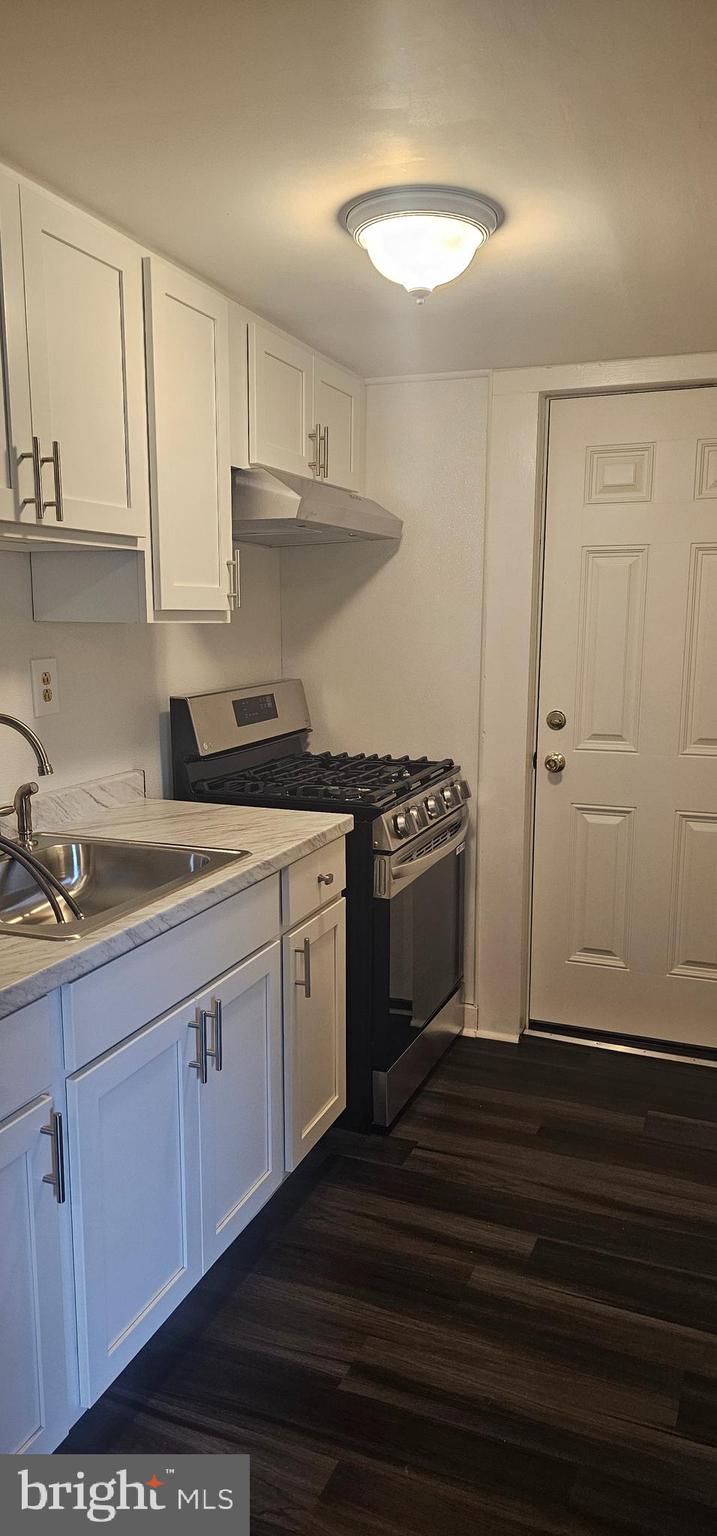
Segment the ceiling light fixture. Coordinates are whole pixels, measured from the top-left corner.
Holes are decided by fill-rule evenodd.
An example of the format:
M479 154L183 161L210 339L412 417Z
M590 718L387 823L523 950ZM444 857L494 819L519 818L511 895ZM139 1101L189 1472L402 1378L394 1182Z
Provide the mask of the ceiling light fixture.
M352 201L341 210L342 222L357 243L365 249L377 270L390 281L402 285L418 303L423 303L436 287L452 281L467 269L477 251L502 222L502 211L497 205L470 191L448 187L416 185L377 190Z

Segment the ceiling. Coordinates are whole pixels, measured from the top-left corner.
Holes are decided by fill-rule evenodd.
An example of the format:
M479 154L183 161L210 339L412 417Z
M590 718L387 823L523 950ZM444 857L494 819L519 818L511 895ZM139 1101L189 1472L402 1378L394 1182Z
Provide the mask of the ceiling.
M717 91L717 3L713 0L100 0L0 0L3 69L0 96L0 157L53 186L213 281L254 309L368 376L717 349ZM368 189L411 181L451 183L486 193L505 208L505 223L463 277L419 307L378 275L336 221L339 205Z

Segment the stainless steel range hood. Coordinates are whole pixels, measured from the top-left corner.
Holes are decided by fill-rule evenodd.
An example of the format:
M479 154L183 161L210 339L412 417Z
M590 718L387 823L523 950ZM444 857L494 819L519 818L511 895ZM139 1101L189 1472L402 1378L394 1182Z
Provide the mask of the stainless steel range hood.
M232 469L233 536L235 542L250 542L273 546L315 545L356 540L400 540L403 521L377 503L358 494L312 478L264 468Z

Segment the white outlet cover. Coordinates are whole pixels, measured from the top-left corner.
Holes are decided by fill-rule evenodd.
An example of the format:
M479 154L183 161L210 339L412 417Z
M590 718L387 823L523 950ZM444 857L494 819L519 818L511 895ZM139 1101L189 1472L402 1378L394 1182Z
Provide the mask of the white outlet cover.
M32 659L30 663L34 717L38 718L42 716L60 713L58 665L56 658L46 658ZM47 691L52 695L49 699L45 697Z

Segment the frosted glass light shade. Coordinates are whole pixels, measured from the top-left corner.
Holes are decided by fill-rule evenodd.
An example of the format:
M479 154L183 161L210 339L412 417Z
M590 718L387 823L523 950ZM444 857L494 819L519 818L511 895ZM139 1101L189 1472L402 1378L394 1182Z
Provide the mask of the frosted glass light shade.
M496 206L473 193L457 189L430 187L403 187L371 193L347 206L342 212L345 225L358 244L365 249L377 270L390 281L401 285L420 303L437 287L453 280L466 270L478 249L496 229L501 219L501 212Z
M458 277L470 264L476 251L486 237L481 229L452 217L427 214L409 214L383 219L369 226L362 232L359 242L367 251L373 264L384 277L403 286L410 295L425 298L437 287Z

